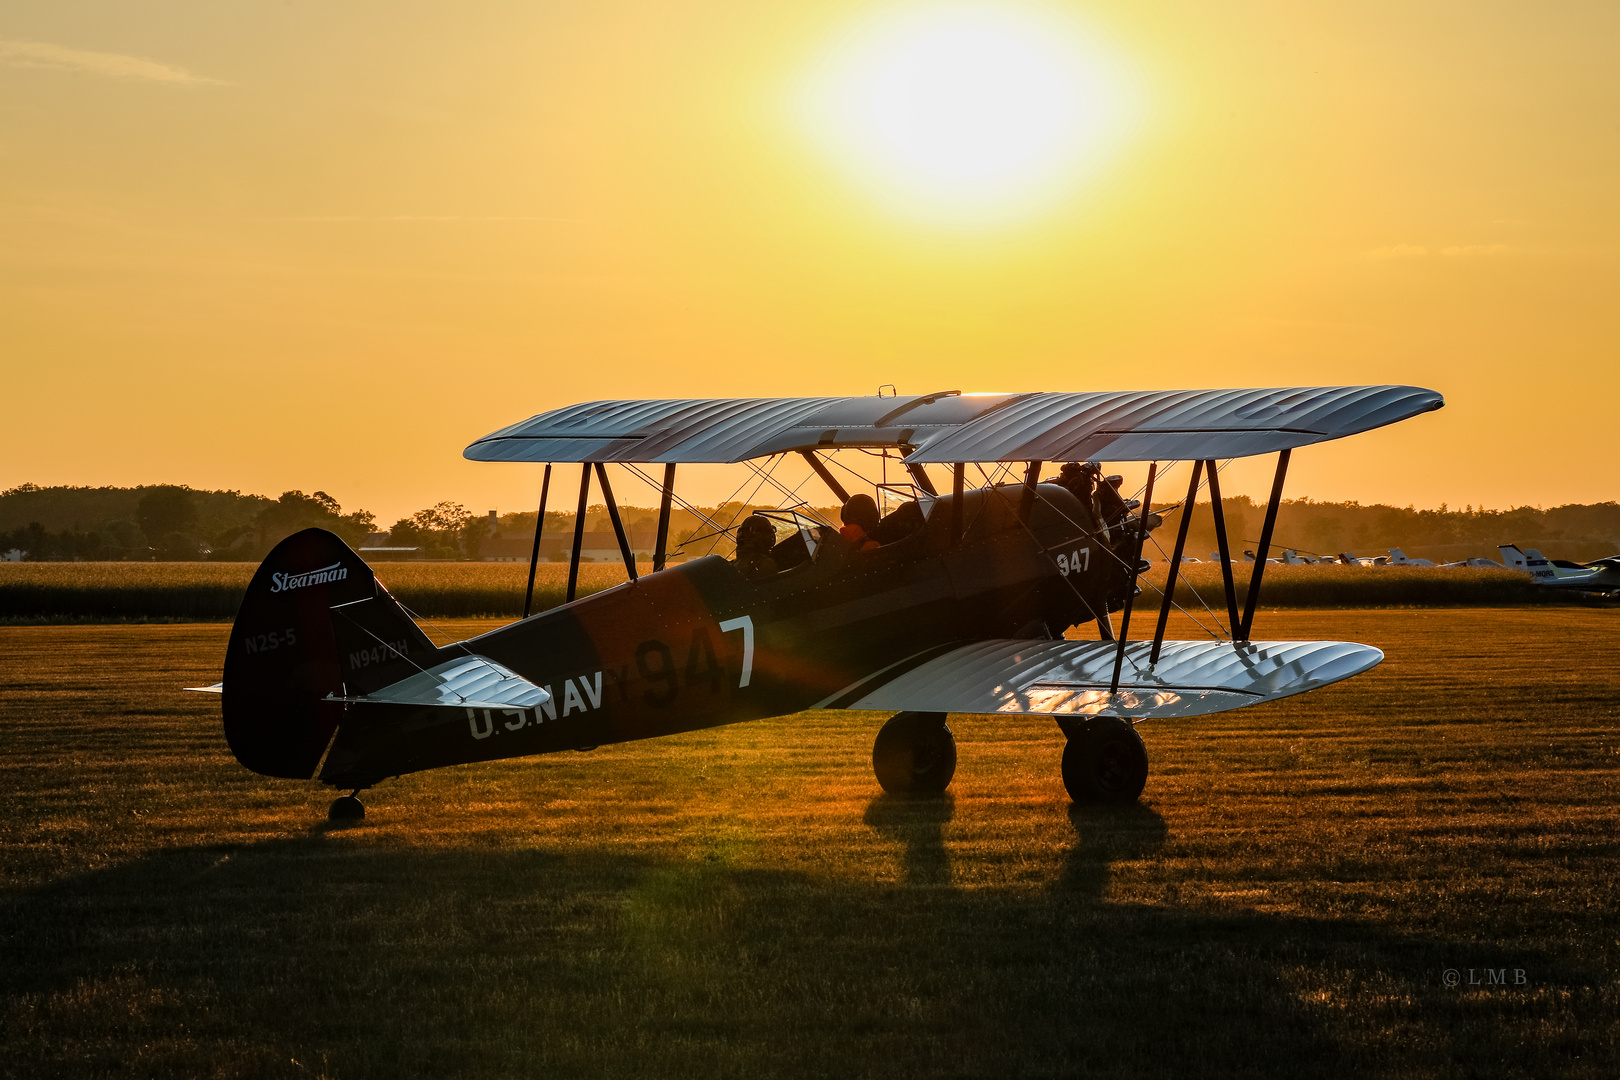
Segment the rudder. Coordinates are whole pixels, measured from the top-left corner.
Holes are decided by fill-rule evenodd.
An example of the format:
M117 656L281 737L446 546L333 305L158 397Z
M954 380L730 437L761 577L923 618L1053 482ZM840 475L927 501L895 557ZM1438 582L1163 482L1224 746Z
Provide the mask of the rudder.
M232 629L224 669L222 700L225 736L239 763L263 775L299 779L312 777L345 711L342 702L328 699L345 696L347 684L357 679L353 658L363 645L372 659L380 655L396 664L402 656L435 651L431 643L386 592L364 561L339 537L322 529L307 529L284 540L273 549L253 576Z

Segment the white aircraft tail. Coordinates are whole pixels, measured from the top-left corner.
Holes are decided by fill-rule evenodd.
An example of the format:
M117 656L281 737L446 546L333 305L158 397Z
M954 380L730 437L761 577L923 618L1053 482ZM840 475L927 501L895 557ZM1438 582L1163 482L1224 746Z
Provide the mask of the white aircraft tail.
M1498 549L1502 557L1503 564L1506 568L1524 571L1529 571L1527 555L1514 544L1500 545Z

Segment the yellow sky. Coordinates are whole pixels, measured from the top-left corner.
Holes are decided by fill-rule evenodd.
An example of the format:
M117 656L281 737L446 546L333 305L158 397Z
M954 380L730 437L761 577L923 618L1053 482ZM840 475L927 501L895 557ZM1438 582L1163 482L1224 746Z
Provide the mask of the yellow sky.
M892 382L902 391L1133 388L1409 382L1443 391L1445 411L1296 455L1289 494L1428 505L1555 503L1619 498L1611 420L1620 373L1620 8L1611 3L1097 3L1021 8L1070 28L1131 83L1135 112L1108 152L1029 213L991 222L915 214L876 193L801 122L804 85L847 40L896 4L572 3L63 2L0 11L0 483L178 483L266 492L322 488L387 520L443 498L509 511L532 501L537 469L463 462L461 447L486 431L554 406L597 397L858 394ZM692 496L723 496L717 479Z

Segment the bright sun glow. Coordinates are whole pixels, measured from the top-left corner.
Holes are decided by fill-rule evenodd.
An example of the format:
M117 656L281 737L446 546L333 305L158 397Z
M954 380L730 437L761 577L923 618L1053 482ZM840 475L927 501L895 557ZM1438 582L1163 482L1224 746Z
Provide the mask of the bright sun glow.
M910 8L864 25L834 48L808 80L801 105L813 139L841 166L894 205L914 214L972 224L1023 218L1043 208L1104 161L1134 117L1129 82L1119 63L1069 24L1028 11L957 7Z

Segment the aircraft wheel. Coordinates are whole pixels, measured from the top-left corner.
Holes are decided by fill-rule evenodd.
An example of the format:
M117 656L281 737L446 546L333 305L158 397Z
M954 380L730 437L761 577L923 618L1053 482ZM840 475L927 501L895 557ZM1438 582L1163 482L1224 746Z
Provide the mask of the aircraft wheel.
M1144 789L1148 773L1148 762L1145 746L1131 724L1118 718L1100 717L1092 720L1068 739L1062 759L1062 779L1074 803L1127 804L1136 801Z
M330 806L328 816L329 822L339 824L349 824L363 820L365 813L365 809L362 803L356 796L351 795L337 798Z
M874 772L882 788L890 794L936 794L944 792L953 777L957 760L955 743L944 713L902 712L889 719L876 736L872 756Z

